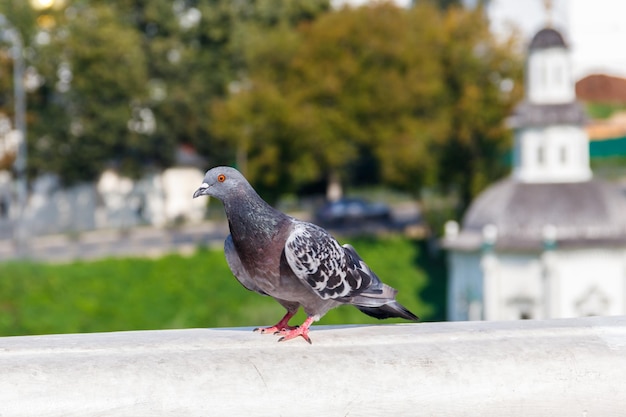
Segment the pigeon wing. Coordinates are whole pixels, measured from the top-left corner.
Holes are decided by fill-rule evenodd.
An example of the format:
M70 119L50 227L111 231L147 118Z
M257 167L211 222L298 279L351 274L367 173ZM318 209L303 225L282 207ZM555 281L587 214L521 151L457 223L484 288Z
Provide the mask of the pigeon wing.
M297 278L310 286L318 296L325 300L330 299L346 302L371 286L373 277L350 255L348 245L342 246L323 229L310 223L297 222L285 242L285 257L289 266Z

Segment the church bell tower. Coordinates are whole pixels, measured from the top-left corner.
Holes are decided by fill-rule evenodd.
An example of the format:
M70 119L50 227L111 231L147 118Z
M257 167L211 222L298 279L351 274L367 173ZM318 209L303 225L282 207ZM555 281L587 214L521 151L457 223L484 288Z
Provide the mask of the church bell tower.
M583 105L576 101L575 86L571 70L569 49L560 32L549 26L536 33L529 46L526 72L525 99L516 109L510 120L511 127L515 128L515 136L513 178L522 182L546 183L587 181L593 178L589 163L589 150L588 137L583 127L587 120Z

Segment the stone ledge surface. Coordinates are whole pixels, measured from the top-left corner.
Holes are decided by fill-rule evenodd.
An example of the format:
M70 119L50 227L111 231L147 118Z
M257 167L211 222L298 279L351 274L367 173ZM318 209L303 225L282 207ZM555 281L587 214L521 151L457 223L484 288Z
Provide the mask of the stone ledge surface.
M537 321L434 323L363 326L316 326L311 329L312 346L300 339L277 344L277 336L254 334L250 328L169 330L15 337L0 338L0 416L418 416L622 416L626 407L626 317L601 317Z

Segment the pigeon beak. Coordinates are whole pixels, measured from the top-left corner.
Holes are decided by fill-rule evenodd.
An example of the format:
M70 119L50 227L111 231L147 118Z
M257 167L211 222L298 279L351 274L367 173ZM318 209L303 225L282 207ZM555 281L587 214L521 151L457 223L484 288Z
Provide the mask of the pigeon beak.
M208 191L209 185L206 183L202 183L200 187L194 192L193 197L194 199L200 196L208 194L207 193L207 189Z

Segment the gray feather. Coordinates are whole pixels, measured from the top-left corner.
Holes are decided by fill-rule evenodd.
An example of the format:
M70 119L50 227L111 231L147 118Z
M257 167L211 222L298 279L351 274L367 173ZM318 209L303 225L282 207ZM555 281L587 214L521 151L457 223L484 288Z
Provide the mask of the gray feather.
M224 251L227 262L231 271L236 278L246 289L257 292L263 295L267 295L264 291L257 286L254 279L250 275L244 267L234 246L232 236L229 235L224 242Z

